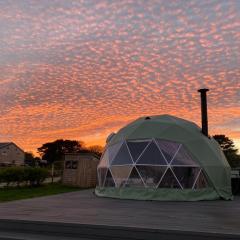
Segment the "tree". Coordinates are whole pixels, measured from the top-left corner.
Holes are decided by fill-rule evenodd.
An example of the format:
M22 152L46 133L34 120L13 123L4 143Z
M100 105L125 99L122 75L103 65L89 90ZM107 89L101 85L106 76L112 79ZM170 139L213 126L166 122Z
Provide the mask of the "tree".
M38 166L39 162L41 159L39 157L35 157L33 153L31 152L25 152L25 157L24 161L26 165L28 165L32 167Z
M240 166L240 155L238 154L238 150L235 146L233 140L232 140L226 136L222 134L218 134L220 135L214 135L213 138L218 142L224 153L231 167L235 167Z
M101 156L103 152L103 147L98 145L94 145L89 147L86 149L90 152L95 154L99 157L101 157Z
M63 155L67 153L74 153L84 151L85 147L83 142L74 140L67 140L59 139L55 141L43 144L39 149L38 147L38 151L41 156L43 160L45 160L50 164L56 161L58 161L62 160Z

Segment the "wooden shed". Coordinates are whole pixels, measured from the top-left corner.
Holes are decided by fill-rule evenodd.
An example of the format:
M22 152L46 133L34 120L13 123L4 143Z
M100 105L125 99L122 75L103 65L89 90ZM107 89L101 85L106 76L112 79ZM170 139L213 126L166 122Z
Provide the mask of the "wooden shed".
M71 153L69 154L65 154L64 160L64 164L63 175L62 180L63 184L82 187L82 188L86 188L95 187L97 183L97 166L99 162L99 159L95 154L91 153Z

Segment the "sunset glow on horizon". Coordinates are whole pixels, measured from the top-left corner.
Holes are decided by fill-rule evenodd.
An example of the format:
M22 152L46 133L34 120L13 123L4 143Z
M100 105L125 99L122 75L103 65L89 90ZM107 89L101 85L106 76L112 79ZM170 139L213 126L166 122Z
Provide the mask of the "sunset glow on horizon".
M206 87L210 89L208 93L209 134L225 134L234 140L236 145L240 150L240 1L213 0L209 1L168 1L152 0L146 1L124 0L120 1L100 0L43 0L39 1L27 0L6 0L0 2L0 45L1 51L0 68L0 142L13 141L25 150L35 152L44 143L58 139L74 139L84 141L87 145L104 144L107 136L137 118L149 115L171 114L195 122L200 126L201 121L199 88Z

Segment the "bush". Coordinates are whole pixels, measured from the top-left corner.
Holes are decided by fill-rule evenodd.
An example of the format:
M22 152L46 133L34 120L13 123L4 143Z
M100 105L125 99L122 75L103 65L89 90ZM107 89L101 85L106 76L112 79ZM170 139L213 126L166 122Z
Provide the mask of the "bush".
M48 176L49 175L47 170L46 169L37 167L37 168L36 168L29 167L25 168L25 180L30 183L31 186L39 186Z
M0 176L1 176L1 182L3 182L7 183L8 186L10 183L14 183L18 185L24 180L24 169L21 167L10 167L2 169Z
M3 180L3 172L4 171L0 170L0 183L1 183L5 182Z
M0 170L0 182L2 183L6 183L8 187L10 183L19 185L24 182L28 183L32 186L37 186L41 184L47 177L48 176L48 172L46 169L29 167L9 167L1 169Z

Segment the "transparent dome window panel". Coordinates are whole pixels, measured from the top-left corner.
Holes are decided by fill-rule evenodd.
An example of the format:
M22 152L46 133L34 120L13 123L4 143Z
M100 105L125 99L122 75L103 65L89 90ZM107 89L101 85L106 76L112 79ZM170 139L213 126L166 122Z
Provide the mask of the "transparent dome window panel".
M118 152L123 143L124 142L120 142L120 143L115 144L108 147L107 146L109 157L109 164L111 164L111 163L116 155L117 155Z
M139 158L137 162L137 164L148 165L166 165L167 163L164 158L157 146L154 142L153 140L147 147L140 157Z
M174 175L171 169L169 167L166 172L161 181L158 187L159 188L181 188L181 187Z
M133 164L133 162L129 152L126 144L124 143L119 150L117 154L113 160L111 164L112 165L122 165Z
M131 155L134 162L136 162L140 155L144 150L149 143L149 141L128 141L127 144Z
M111 168L111 172L114 179L114 181L116 185L116 187L120 187L124 186L125 183L128 178L133 167L132 165L126 165L122 166L112 166Z
M178 149L179 149L180 145L180 144L174 142L163 140L157 139L156 141L163 154L165 158L168 162L169 163L170 163Z
M151 187L156 187L161 179L166 170L167 167L161 166L145 166L141 165L136 167L142 178L146 186Z
M112 177L110 170L108 169L105 180L104 185L106 187L115 187L115 183Z
M144 184L135 167L132 170L130 175L125 185L125 187L144 187Z
M203 170L202 169L195 183L193 188L195 189L199 189L206 188L210 186L204 173L203 174Z
M101 187L105 186L104 185L105 180L108 169L106 168L98 168L98 185Z
M200 168L196 167L172 167L172 169L175 175L183 188L188 188L192 189L193 186L199 174L200 170Z
M109 157L108 150L106 149L100 160L100 162L98 166L99 167L107 167L109 162Z
M191 166L198 166L198 165L192 158L185 148L182 146L181 145L180 149L179 149L171 163L171 165L178 165L182 166L180 165Z

